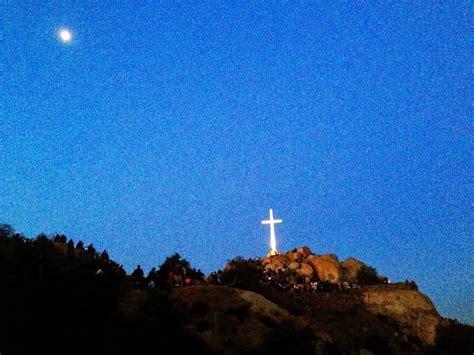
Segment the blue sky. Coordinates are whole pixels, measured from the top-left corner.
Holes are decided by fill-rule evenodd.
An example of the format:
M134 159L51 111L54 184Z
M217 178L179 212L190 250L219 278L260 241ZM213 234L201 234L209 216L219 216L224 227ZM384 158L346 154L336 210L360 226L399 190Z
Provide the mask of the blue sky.
M176 251L206 273L223 267L230 258L264 256L268 250L268 228L259 224L272 207L284 223L277 226L278 245L281 251L308 244L315 253L336 253L340 258L357 257L393 280L415 279L423 292L431 297L441 314L474 324L472 129L472 23L470 2L353 3L207 2L84 2L2 2L0 28L0 221L32 237L41 232L59 232L106 250L130 272L138 262L148 270ZM60 43L56 32L62 27L70 28L74 37L70 44Z

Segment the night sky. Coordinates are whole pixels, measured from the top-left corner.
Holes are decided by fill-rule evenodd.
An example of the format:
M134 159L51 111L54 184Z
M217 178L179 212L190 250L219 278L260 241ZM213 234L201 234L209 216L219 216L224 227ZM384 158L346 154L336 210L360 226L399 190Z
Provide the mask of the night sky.
M105 250L129 272L139 263L146 269L160 265L166 257L177 251L205 274L223 267L230 258L264 256L268 250L269 227L260 224L272 207L283 223L276 226L278 246L283 252L306 244L317 254L336 253L341 260L353 255L395 281L416 279L421 291L431 297L441 314L473 324L474 285L472 74L473 25L470 2L394 4L356 2L349 4L312 3L284 4L273 2L148 2L90 2L4 1L0 8L0 221L29 236L58 232ZM74 39L63 44L57 36L61 27L71 29Z

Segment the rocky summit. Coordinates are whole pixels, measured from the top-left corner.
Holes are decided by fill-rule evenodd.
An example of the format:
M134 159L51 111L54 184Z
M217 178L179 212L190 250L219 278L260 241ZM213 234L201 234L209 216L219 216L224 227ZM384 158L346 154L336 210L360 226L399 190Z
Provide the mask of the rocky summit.
M404 333L414 335L425 344L434 345L436 341L436 329L445 324L429 298L418 291L414 283L389 283L387 278L374 274L375 285L356 285L357 292L352 292L353 298L360 298L360 306L373 314L386 317L402 326ZM333 254L318 255L311 252L310 248L305 246L283 254L265 258L261 261L264 269L286 274L289 279L296 277L304 278L303 282L307 283L316 280L323 282L327 282L341 286L341 283L364 283L361 279L361 270L370 270L363 262L351 257L342 262L339 261L337 256ZM335 292L332 297L337 299L339 295Z

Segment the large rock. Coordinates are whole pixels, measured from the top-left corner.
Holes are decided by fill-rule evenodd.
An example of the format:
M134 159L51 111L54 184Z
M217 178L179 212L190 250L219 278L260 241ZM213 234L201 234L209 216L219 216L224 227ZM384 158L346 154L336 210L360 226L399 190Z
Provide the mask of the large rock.
M308 263L315 269L319 279L322 281L329 281L333 283L338 283L341 279L341 269L340 265L336 256L332 254L325 255L318 256L314 255L310 255L306 260L307 264Z
M297 249L297 253L301 255L303 259L307 258L308 256L312 254L312 253L309 247L305 246L304 246Z
M414 290L406 290L393 288L388 285L386 287L382 286L368 287L364 292L364 302L367 309L372 313L385 316L393 319L402 325L408 334L415 335L428 345L435 345L437 327L443 324L443 320L439 315L430 299L426 296L419 292Z
M292 262L288 265L288 267L289 269L293 271L297 270L300 267L300 263L298 262L294 261Z
M284 255L279 255L272 257L271 263L275 265L277 267L283 267L287 265L288 263L288 258Z
M290 252L286 253L286 255L290 261L290 262L295 261L300 262L303 256L296 251L293 252Z
M311 278L312 277L314 272L312 266L306 263L301 263L301 265L296 271L297 275L299 276Z
M272 263L268 263L270 264L266 264L264 268L265 270L269 270L276 271L277 267Z
M239 290L237 291L240 295L240 298L250 304L250 312L259 316L264 315L279 323L283 321L288 320L290 316L288 311L278 306L261 295L251 291Z
M356 282L357 280L357 274L360 269L366 265L358 260L354 258L350 257L340 264L342 268L342 276L344 280L352 282Z
M260 295L250 291L246 291L224 286L190 286L188 287L176 288L171 291L170 298L175 307L189 316L185 326L185 330L198 337L211 349L210 353L229 354L259 353L258 351L266 341L268 335L282 323L296 330L299 321L286 310ZM192 309L199 309L203 312L193 312ZM204 323L205 328L201 329Z

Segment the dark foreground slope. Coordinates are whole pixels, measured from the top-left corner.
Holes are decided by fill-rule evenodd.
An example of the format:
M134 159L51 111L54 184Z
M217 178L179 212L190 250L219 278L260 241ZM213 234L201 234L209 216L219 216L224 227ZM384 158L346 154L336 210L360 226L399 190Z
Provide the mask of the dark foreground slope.
M93 350L111 352L145 353L151 344L158 349L172 346L178 353L192 351L198 353L207 353L207 346L184 330L166 292L157 291L149 294L147 301L140 305L140 310L136 316L130 317L119 308L121 300L127 298L131 290L127 277L114 262L103 260L92 254L76 250L72 253L64 253L54 246L53 242L44 236L32 241L17 235L8 238L0 237L0 349L1 355L13 353L89 353Z
M23 353L88 353L93 352L161 353L292 354L357 353L362 351L378 353L472 353L473 328L442 319L434 345L428 344L418 330L416 311L432 317L430 302L408 290L393 290L369 288L353 293L321 293L307 294L267 290L262 294L226 286L193 286L171 289L133 289L127 277L116 263L85 251L62 248L43 235L32 241L19 235L4 235L0 236L0 354ZM418 297L416 307L409 302Z

